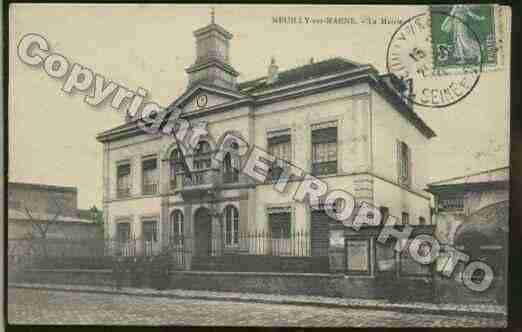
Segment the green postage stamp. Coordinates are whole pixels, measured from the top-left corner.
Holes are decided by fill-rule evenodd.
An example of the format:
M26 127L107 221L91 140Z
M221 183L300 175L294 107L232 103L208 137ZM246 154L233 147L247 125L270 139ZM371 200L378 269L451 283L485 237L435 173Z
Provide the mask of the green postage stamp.
M507 22L506 17L503 13L504 7L491 4L459 5L442 5L430 6L430 19L433 74L440 75L460 73L464 70L472 70L489 71L502 69L504 65L504 42Z

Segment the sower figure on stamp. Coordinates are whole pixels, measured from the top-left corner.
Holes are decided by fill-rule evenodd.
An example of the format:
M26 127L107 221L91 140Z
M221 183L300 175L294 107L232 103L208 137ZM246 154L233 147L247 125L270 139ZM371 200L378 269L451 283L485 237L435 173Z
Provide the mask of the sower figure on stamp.
M477 20L484 20L484 16L479 16L473 13L469 5L454 5L449 16L448 15L441 26L441 30L447 33L452 34L454 46L454 56L458 63L463 64L474 60L476 58L479 62L481 58L480 51L481 53L480 46L475 37L471 35L471 30L464 25L469 19L469 18Z

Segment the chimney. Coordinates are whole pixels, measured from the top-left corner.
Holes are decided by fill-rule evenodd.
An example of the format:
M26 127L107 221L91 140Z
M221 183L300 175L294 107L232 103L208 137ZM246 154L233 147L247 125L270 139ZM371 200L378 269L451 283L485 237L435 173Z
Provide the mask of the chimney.
M276 58L272 57L271 62L268 68L267 83L268 84L270 84L276 82L278 78L278 67L275 63L275 59Z

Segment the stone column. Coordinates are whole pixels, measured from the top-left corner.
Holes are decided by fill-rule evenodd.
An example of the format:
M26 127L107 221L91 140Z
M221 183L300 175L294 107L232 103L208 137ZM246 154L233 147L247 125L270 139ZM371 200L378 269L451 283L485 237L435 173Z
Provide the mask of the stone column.
M159 165L160 165L159 174L159 188L161 196L160 226L161 238L161 246L162 250L166 248L169 244L169 232L168 234L170 217L169 212L169 196L168 196L170 188L169 183L169 167L170 167L168 159L162 160L160 155L158 158L160 160Z
M185 205L184 208L184 258L186 263L185 265L185 269L191 269L191 261L192 255L195 249L194 235L193 231L194 227L194 223L192 215L192 205Z

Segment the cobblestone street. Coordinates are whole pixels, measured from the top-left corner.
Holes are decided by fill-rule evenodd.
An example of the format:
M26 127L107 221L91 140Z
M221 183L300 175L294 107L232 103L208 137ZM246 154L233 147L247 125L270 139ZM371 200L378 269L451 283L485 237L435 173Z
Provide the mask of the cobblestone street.
M86 324L157 325L208 325L241 326L383 326L391 327L414 326L450 327L455 326L478 327L502 327L505 321L496 319L460 316L429 315L376 310L367 310L288 305L229 302L230 301L212 301L119 295L25 289L12 289L8 290L8 319L11 324Z

